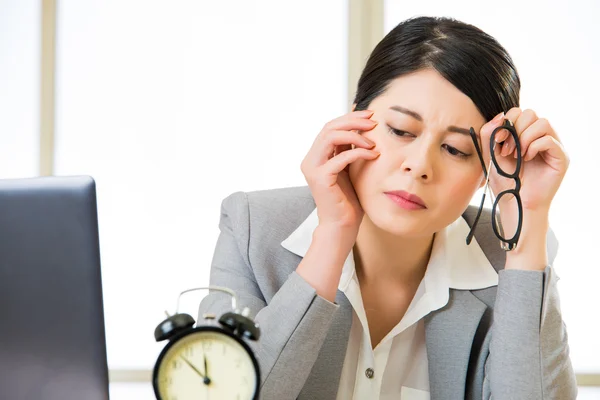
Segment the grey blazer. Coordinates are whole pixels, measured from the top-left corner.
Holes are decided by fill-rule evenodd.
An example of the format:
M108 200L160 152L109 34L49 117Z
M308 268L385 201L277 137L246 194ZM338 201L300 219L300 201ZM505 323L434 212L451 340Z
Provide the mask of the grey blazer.
M262 332L260 340L252 346L258 360L261 372L261 400L297 399L308 400L335 399L347 346L352 319L352 307L343 293L339 290L334 304L325 300L295 271L302 258L282 247L281 243L303 222L316 207L308 186L249 192L236 192L224 199L221 207L220 230L211 267L210 284L229 287L237 292L241 305L249 307ZM561 317L555 276L550 265L543 271L504 271L505 255L491 229L489 212L482 216L476 231L476 239L491 263L499 274L498 286L472 291L451 289L448 305L425 316L426 342L428 356L431 399L575 399L578 390L569 355L566 329ZM199 320L205 312L220 313L230 310L232 300L223 293L212 291L200 303ZM557 243L553 233L548 233L548 255L551 263L556 254ZM470 207L463 216L471 224L476 211Z

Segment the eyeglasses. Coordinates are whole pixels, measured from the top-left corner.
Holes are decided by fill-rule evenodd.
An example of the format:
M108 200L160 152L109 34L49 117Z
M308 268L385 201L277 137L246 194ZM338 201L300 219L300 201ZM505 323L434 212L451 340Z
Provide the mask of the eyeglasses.
M516 246L520 236L522 225L523 213L520 195L521 182L519 177L522 161L521 146L518 135L513 125L510 120L505 119L502 125L493 130L490 140L490 156L491 160L486 170L483 157L474 128L470 128L470 135L473 141L481 163L486 179L483 196L475 219L466 240L469 245L474 235L474 231L481 214L485 200L486 194L489 190L490 198L493 202L492 213L492 226L495 234L501 242L501 248L506 251L513 250ZM497 133L503 129L507 129L513 138L516 145L516 149L517 159L514 171L506 171L502 169L497 161L495 151L496 144L495 137ZM498 216L498 205L501 197L513 195L515 199L518 209L518 221L515 233L512 238L506 238ZM515 180L515 188L500 192L495 200L489 188L490 171L492 162L500 175Z

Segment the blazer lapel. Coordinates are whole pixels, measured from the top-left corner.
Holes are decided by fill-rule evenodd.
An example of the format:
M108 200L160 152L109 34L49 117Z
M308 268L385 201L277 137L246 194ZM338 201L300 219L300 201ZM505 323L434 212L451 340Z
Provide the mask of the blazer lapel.
M448 304L444 307L427 315L424 320L425 326L427 352L428 356L431 399L464 399L467 374L473 340L479 324L487 306L469 291L450 289Z
M352 306L344 293L338 289L335 302L340 306L334 316L330 330L322 346L317 359L303 388L298 398L300 400L312 400L316 399L325 400L335 400L336 398L340 379L347 348L352 321Z

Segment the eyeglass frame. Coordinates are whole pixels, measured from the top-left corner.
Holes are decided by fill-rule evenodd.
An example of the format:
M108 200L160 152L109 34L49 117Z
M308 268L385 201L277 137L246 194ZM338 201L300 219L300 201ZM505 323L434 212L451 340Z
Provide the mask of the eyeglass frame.
M493 202L492 213L492 227L495 235L500 241L501 248L506 251L510 251L516 248L521 232L523 220L523 212L522 203L520 195L521 183L519 176L522 162L521 146L518 135L514 126L510 120L504 119L503 124L494 129L490 138L490 162L487 169L486 168L481 149L478 142L477 135L471 126L469 132L475 146L486 180L484 191L480 205L477 214L466 239L467 246L470 244L474 235L474 231L482 212L485 201L486 191L490 190L490 198ZM510 133L514 140L516 147L517 161L515 172L511 174L506 173L499 165L496 159L495 150L496 143L495 138L497 132L505 128ZM497 207L500 199L506 194L512 194L516 199L518 210L518 219L517 228L513 237L509 239L505 238L500 220L497 216ZM499 193L495 200L489 187L489 182L492 162L498 173L503 176L515 180L515 188L505 190Z

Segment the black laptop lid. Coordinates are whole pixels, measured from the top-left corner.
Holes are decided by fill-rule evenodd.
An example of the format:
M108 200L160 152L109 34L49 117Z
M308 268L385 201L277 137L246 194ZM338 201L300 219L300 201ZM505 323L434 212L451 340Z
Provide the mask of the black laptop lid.
M108 400L108 381L101 279L95 182L89 177L45 177L40 178L0 180L0 395L1 399L36 400Z

